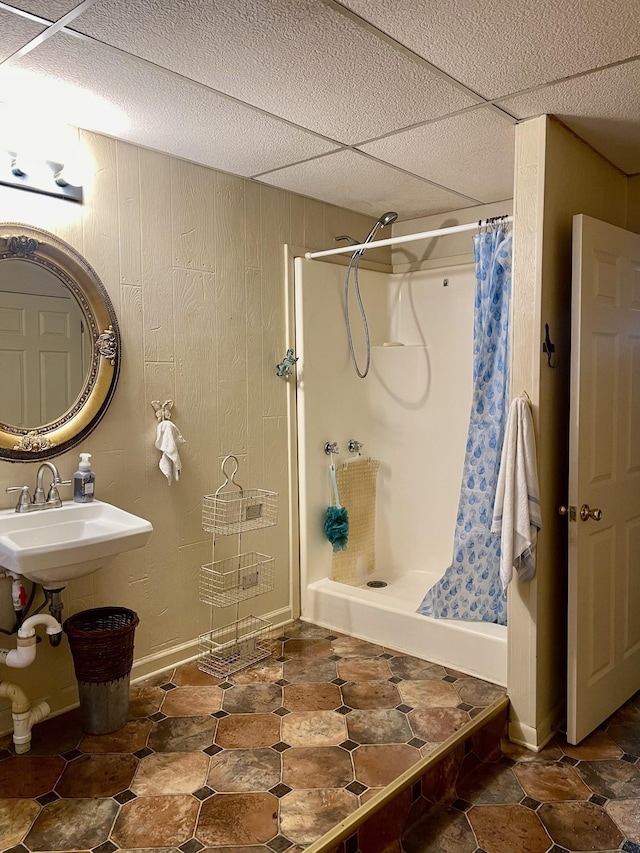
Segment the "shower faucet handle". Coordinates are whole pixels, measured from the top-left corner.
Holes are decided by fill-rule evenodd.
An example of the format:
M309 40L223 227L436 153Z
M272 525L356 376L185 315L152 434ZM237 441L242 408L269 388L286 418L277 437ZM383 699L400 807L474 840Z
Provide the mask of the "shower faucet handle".
M324 450L325 454L329 455L339 454L340 452L337 442L326 442L324 446Z
M354 439L350 439L347 445L348 451L351 453L359 454L364 446L364 443Z

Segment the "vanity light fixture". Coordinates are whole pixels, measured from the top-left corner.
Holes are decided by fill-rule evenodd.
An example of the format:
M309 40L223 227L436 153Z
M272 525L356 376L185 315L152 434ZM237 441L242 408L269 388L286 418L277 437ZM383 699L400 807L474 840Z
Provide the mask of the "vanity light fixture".
M0 157L0 185L23 189L80 203L83 201L81 179L72 165L46 160L39 161L35 160L21 159L19 151L4 151Z

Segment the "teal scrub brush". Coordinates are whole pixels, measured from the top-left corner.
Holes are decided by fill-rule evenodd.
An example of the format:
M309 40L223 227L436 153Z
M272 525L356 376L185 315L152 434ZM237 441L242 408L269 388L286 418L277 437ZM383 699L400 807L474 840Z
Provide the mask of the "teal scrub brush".
M332 545L334 552L345 549L347 545L349 526L347 509L341 506L337 487L335 465L332 463L330 467L330 473L335 499L335 506L331 506L327 507L324 523L324 528L327 539Z

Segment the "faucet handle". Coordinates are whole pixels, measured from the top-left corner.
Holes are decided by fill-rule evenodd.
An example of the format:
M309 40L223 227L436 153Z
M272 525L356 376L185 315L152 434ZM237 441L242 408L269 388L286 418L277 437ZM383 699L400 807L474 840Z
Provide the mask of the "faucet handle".
M69 486L73 484L71 480L64 481L60 479L56 479L51 485L46 500L47 505L61 506L62 502L58 490L57 486Z
M16 513L22 511L31 504L31 500L28 485L21 486L7 487L6 490L7 493L16 492L21 492L18 502L15 508Z

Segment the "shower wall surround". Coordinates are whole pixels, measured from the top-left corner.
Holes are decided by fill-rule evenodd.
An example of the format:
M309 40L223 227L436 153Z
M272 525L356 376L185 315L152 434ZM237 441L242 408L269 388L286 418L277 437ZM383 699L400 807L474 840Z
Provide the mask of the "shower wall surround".
M287 384L274 374L284 346L284 243L319 249L331 244L334 233L367 233L374 219L95 134L79 133L94 166L83 206L7 188L0 188L0 221L16 221L50 230L79 250L96 269L116 309L122 334L122 371L115 397L103 421L79 450L91 452L99 486L98 497L151 520L155 530L146 549L121 556L107 568L70 584L64 592L65 615L93 606L121 604L139 613L133 677L197 654L197 634L209 628L209 608L198 603L198 566L211 560L211 537L201 529L201 497L218 484L221 458L231 451L240 457L247 481L266 482L285 497L288 493L287 460ZM44 642L33 667L13 676L34 700L45 696L55 711L76 701L76 684L67 646L52 649ZM184 474L170 488L158 468L159 453L153 447L156 423L150 400L173 398L175 414L187 442L181 450ZM260 613L280 622L290 616L288 565L288 515L283 511L280 526L264 532L261 544L280 566L274 591L261 598ZM34 484L37 465L0 464L0 496L8 485ZM77 450L54 460L66 478L73 473ZM0 732L12 727L7 703L0 703ZM10 608L0 612L0 626L9 628L13 616ZM377 250L377 260L389 260L388 250ZM11 600L2 588L0 600Z

